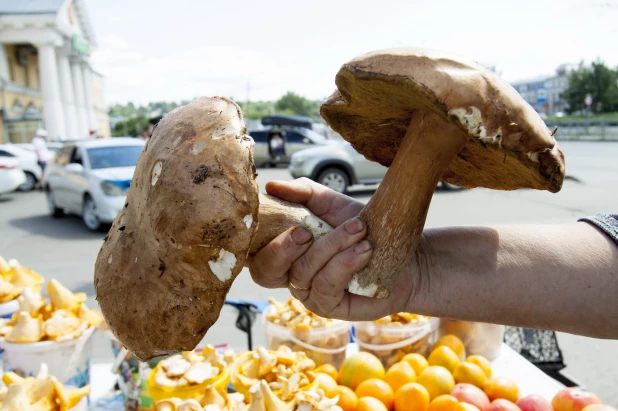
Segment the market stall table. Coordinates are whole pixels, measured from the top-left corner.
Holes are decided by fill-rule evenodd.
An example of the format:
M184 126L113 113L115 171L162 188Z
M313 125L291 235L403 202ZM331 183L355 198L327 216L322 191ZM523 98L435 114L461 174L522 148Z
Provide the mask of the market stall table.
M521 397L533 394L537 394L550 401L557 392L564 387L563 385L548 376L508 346L503 343L501 349L500 355L496 360L492 361L493 375L510 378L517 383ZM91 365L91 411L109 411L124 410L124 407L118 408L108 408L97 406L97 400L109 394L116 381L117 376L111 372L112 367L111 363L97 363ZM347 349L347 355L358 351L358 346L352 342Z

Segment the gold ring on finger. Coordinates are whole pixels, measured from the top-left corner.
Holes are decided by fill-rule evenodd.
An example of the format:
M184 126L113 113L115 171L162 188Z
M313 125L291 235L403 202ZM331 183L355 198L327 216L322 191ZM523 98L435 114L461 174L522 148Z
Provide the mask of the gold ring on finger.
M311 290L311 287L307 288L304 288L296 286L290 281L289 284L289 286L295 290L300 291L307 291Z

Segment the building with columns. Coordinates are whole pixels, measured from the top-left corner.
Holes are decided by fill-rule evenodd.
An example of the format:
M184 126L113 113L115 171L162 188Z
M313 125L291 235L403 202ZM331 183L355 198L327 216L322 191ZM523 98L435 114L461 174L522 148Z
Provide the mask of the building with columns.
M93 70L89 60L90 54L96 45L94 34L88 18L83 0L0 0L0 143L17 143L30 142L37 128L42 127L46 129L50 140L69 140L85 138L95 132L100 136L110 136L109 122L105 110L102 75Z

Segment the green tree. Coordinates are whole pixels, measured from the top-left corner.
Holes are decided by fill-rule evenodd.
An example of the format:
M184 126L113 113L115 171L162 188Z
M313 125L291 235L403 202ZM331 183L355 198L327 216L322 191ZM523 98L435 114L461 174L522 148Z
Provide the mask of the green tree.
M275 107L278 113L284 113L300 115L313 117L317 114L314 102L296 94L288 90L288 92L275 102Z
M121 121L115 122L112 136L137 136L140 131L148 128L149 117L168 113L179 106L189 104L192 100L183 100L178 103L173 101L154 101L142 106L138 106L132 102L124 104L115 104L109 107L108 111L109 117L120 117ZM275 102L271 101L258 101L244 102L236 101L241 108L245 118L257 120L272 114L292 114L308 116L320 121L319 110L321 101L312 101L292 92L288 92Z
M140 131L148 129L149 125L149 119L146 117L131 117L133 118L128 118L122 121L116 122L112 131L112 136L118 137L119 136L132 136L134 137L138 135Z
M592 104L590 108L592 113L606 113L618 111L618 70L613 70L600 61L591 63L591 66L585 66L582 62L577 70L574 70L569 76L569 86L561 96L569 103L568 113L573 113L585 111L587 107L585 103L585 98L588 93L592 98Z
M256 120L268 115L269 115L273 112L274 102L264 101L240 102L237 101L237 103L241 108L244 117L247 118Z

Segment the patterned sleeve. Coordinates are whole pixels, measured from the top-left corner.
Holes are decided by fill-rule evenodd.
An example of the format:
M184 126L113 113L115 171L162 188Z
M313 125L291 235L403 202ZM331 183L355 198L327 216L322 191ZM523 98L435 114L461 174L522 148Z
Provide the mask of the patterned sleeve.
M603 231L618 245L618 214L599 214L594 216L582 218L578 221L584 221L590 223L594 225Z

